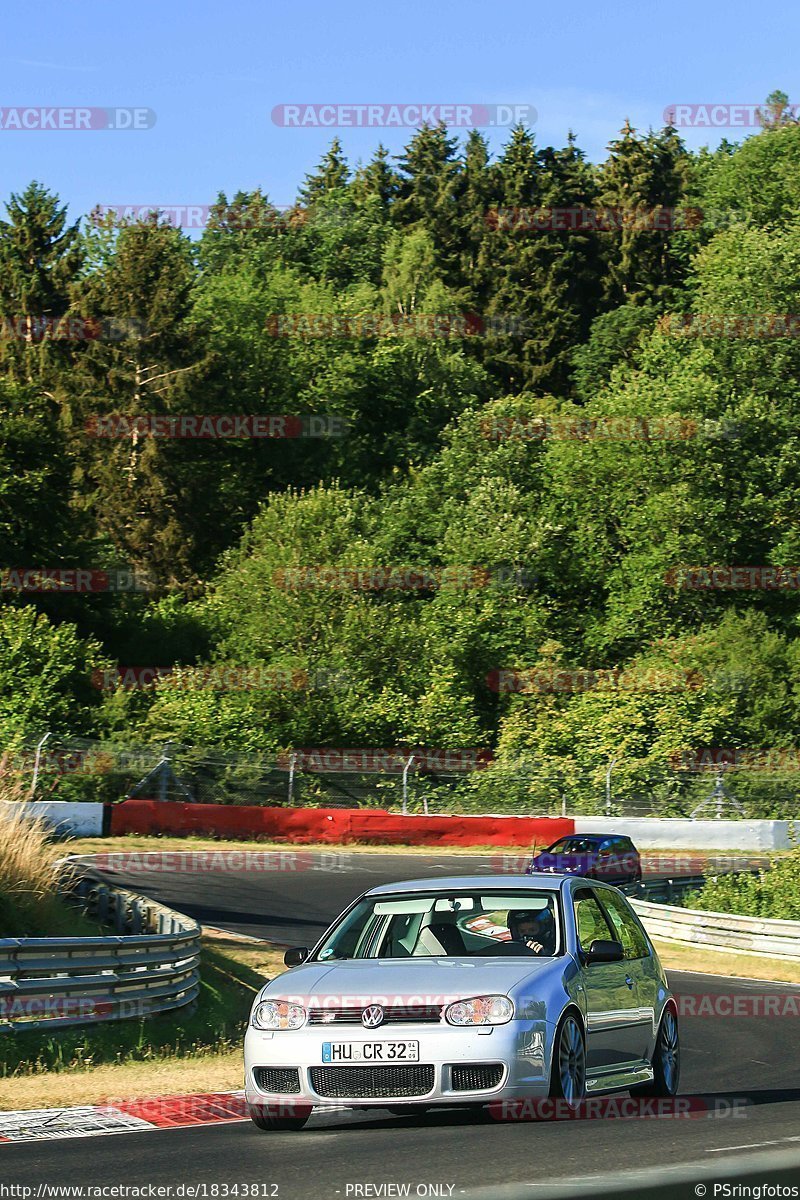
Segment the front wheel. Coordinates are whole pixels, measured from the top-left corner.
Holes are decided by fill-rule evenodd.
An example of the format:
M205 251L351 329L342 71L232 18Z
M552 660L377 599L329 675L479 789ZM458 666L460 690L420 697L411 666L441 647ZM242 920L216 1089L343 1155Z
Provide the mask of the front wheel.
M554 1039L550 1089L550 1097L567 1100L568 1105L576 1107L586 1096L586 1058L585 1039L582 1027L576 1015L569 1011L561 1020Z
M658 1034L652 1063L654 1074L653 1082L634 1086L630 1089L631 1095L654 1097L672 1097L677 1094L680 1076L680 1049L677 1016L672 1008L667 1008L663 1014Z
M311 1114L311 1108L297 1108L295 1112L289 1115L282 1111L278 1112L271 1110L269 1106L250 1106L249 1114L252 1121L260 1130L281 1132L298 1131L304 1128Z

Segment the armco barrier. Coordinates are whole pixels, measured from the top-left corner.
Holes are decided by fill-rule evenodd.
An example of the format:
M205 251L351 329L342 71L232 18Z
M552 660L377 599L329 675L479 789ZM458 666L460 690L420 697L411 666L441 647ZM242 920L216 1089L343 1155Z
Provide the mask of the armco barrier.
M710 950L754 954L792 961L800 961L800 921L746 917L742 915L695 910L636 900L629 896L634 907L651 936L662 940L690 945L702 945Z
M81 900L88 914L103 922L111 922L117 933L112 936L0 939L0 1032L47 1029L152 1015L192 1003L199 991L200 926L193 919L150 900L89 878L70 880L65 890Z
M486 845L531 847L535 842L542 848L575 829L571 818L480 816L412 816L372 809L326 809L212 805L132 799L114 806L111 824L111 834L203 834L234 839L253 838L281 840L297 844L310 843L342 844L354 841L379 844L460 845L465 846Z

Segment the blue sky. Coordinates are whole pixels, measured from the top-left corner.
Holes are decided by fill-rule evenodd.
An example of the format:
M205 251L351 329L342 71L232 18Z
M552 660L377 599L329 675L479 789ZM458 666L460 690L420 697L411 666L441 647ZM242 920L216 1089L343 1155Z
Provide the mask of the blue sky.
M3 200L35 177L59 193L75 217L96 204L210 204L218 192L262 186L276 204L291 203L302 176L315 164L331 140L331 130L279 128L270 120L273 106L283 103L528 103L539 113L534 128L539 144L562 144L570 127L592 160L599 160L626 116L638 127L661 126L665 107L674 102L756 104L777 87L800 99L796 78L800 6L754 6L743 1L653 4L623 0L561 5L505 0L404 0L403 4L357 0L312 0L292 5L283 0L137 0L85 6L53 0L14 5L5 0L1 49L3 83L0 106L138 106L156 111L156 126L145 131L1 131ZM369 158L379 139L399 153L411 130L348 129L339 132L351 161ZM688 145L715 144L722 134L739 140L743 130L686 130ZM491 147L499 150L507 131L491 130Z

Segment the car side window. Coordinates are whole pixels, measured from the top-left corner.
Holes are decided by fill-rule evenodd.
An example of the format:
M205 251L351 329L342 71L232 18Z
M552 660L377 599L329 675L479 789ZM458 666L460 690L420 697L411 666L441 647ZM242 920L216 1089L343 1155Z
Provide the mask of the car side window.
M575 894L574 905L577 935L580 948L585 951L589 949L594 940L608 940L615 937L594 892L588 889L582 889Z
M603 907L614 930L614 938L622 944L625 960L640 959L649 956L650 950L645 937L636 919L619 893L605 890L601 897Z

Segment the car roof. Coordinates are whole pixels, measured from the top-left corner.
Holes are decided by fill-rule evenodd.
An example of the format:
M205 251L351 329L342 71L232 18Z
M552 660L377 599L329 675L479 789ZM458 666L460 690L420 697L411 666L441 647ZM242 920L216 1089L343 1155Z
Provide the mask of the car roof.
M529 890L533 892L552 891L560 885L573 879L571 875L552 874L537 876L501 874L503 875L483 875L420 879L381 884L369 890L366 895L374 895L404 893L411 891L425 891L480 890L485 892L491 890Z
M558 839L558 842L576 840L594 842L592 841L601 842L608 839L623 840L627 841L631 839L626 835L611 833L593 833L583 834L581 833L567 834Z

